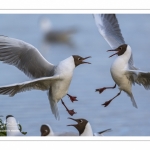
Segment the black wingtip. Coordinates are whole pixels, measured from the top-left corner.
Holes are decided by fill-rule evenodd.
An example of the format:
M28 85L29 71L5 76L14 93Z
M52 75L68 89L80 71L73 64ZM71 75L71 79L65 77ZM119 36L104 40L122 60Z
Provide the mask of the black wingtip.
M107 129L100 132L98 132L98 134L102 134L103 133L112 131L111 127L110 129Z

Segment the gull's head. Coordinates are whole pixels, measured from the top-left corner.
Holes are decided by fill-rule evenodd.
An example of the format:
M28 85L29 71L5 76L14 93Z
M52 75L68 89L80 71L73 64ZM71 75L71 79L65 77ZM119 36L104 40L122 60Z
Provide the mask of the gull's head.
M17 122L14 116L10 115L7 115L6 117L6 121L7 125L9 125L13 124L17 125Z
M49 136L53 134L53 132L49 125L47 124L43 124L40 129L41 135L42 136Z
M9 133L9 130L14 130L19 131L18 126L18 124L14 116L10 115L8 115L7 114L6 119L7 133Z
M122 44L124 45L120 45L118 48L111 50L107 50L110 51L118 51L110 56L108 57L111 57L115 55L121 56L122 55L126 55L130 57L131 55L131 47L128 45L126 44Z
M39 20L41 30L45 33L46 33L52 30L52 24L49 18L45 16L42 16Z
M85 119L83 119L81 118L79 119L67 118L73 120L77 122L77 124L71 124L66 126L73 126L78 130L80 135L85 131L86 126L88 123L89 122Z
M90 56L84 58L78 55L72 55L72 56L74 60L75 67L81 64L87 63L88 64L92 64L83 60L87 59L92 57Z

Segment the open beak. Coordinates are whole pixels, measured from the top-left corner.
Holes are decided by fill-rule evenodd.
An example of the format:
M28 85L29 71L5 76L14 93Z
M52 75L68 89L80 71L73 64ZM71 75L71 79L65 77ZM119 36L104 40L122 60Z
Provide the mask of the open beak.
M83 64L84 63L90 64L92 63L88 62L83 61L84 60L92 57L90 56L84 58L82 58L82 63Z
M69 126L76 126L78 124L72 124L70 125L66 125ZM77 122L79 122L77 120L72 118L67 118L73 120Z
M107 50L107 52L112 51L117 51L117 53L115 53L110 56L109 57L109 58L113 56L118 54L119 52L119 50L117 49L113 49L115 50Z

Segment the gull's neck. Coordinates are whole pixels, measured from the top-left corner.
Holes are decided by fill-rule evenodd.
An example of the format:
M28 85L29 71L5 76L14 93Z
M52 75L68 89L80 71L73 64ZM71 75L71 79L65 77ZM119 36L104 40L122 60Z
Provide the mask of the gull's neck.
M131 47L128 45L127 44L127 48L124 54L117 57L120 59L121 57L122 61L123 59L125 63L129 63L128 62L131 57L132 53Z
M54 136L54 133L51 127L51 125L50 127L47 123L48 128L49 126L50 132L48 136Z
M93 132L90 124L89 121L86 125L86 126L84 130L84 132L79 136L93 136Z
M58 67L62 70L68 70L73 71L75 68L74 58L71 56L61 61L58 65Z

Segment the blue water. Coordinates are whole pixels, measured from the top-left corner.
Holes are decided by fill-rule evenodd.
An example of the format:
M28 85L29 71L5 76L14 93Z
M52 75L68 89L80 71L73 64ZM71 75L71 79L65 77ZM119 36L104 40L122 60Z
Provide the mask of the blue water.
M0 34L23 40L37 47L44 57L53 64L58 64L58 62L74 54L80 55L84 57L89 56L93 56L89 61L93 64L89 65L86 64L78 66L74 71L74 75L68 93L78 97L76 98L80 101L72 103L66 95L63 100L70 109L74 109L77 113L72 118L86 118L91 124L94 132L100 131L108 128L112 128L112 132L108 132L105 136L150 136L150 130L149 128L150 124L150 91L148 91L139 85L133 86L133 92L138 108L137 110L133 107L129 97L124 92L111 103L108 107L104 108L101 104L108 100L117 94L119 90L117 88L113 90L107 90L100 94L94 91L96 89L105 86L113 86L114 82L111 77L110 72L110 66L116 57L108 58L111 54L106 52L110 47L99 33L91 14L77 15L73 14L69 15L57 14L59 15L52 14L46 15L51 21L54 29L65 29L74 27L78 29L77 34L72 35L72 39L77 47L71 48L65 45L51 45L48 51L42 51L40 43L42 36L39 24L39 18L44 15L36 14L29 15L31 14L21 15L17 14L5 15L0 15ZM13 98L6 95L0 95L0 115L6 116L10 114L16 117L17 121L22 125L24 131L26 131L28 136L40 136L40 126L44 123L49 123L55 132L59 132L68 131L77 132L76 128L65 126L68 124L72 124L71 120L67 119L69 115L60 101L58 104L60 116L60 121L57 121L52 114L50 108L48 98L46 92L33 90L17 94ZM117 16L125 41L132 47L135 66L145 71L150 71L150 66L150 15L142 14L143 15L134 14L130 15L118 14ZM30 80L25 74L13 66L8 65L0 62L0 86L26 81Z

